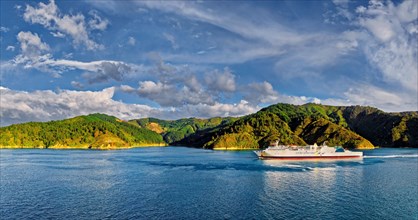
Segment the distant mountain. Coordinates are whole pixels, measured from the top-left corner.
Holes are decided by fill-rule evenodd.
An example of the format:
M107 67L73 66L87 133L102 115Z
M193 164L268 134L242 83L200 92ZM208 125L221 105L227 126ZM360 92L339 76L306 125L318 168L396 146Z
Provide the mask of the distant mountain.
M59 121L40 123L33 122L8 126L0 128L0 147L16 148L21 147L71 148L114 149L136 146L165 145L181 145L201 148L238 150L243 149L256 149L266 147L277 139L283 144L302 145L327 142L330 146L340 145L346 148L371 149L376 146L385 147L418 147L418 112L386 113L375 108L358 106L342 107L329 106L316 104L295 105L287 104L276 104L263 109L256 113L238 118L221 118L201 119L191 118L175 120L164 120L153 118L146 118L127 121L123 121L115 117L102 114L95 114Z
M155 132L148 129L139 128L127 122L125 122L115 117L102 114L92 114L85 116L81 116L66 120L45 122L46 123L36 122L18 124L0 128L0 146L3 148L76 148L97 149L112 149L127 148L133 146L165 145L165 143L160 135Z
M206 129L215 127L225 125L234 121L238 118L228 117L223 118L219 117L214 117L216 118L205 119L189 118L185 119L173 120L164 120L153 118L147 118L132 120L128 122L142 128L146 128L150 130L154 131L162 135L164 141L170 144L177 142L192 134Z

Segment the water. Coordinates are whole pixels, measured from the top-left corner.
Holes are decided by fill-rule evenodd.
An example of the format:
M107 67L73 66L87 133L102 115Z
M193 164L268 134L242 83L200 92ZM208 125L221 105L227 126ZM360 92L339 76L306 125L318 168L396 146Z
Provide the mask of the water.
M252 152L235 152L215 151L179 147L143 148L113 151L57 150L0 150L1 173L0 204L0 219L418 219L418 149L380 149L364 152L366 156L363 160L316 162L287 162L258 160Z

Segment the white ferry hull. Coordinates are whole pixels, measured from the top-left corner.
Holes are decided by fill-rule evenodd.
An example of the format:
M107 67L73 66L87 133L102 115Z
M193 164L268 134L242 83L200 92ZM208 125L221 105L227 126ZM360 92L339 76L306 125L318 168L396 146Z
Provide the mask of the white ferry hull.
M255 154L261 159L268 159L289 160L307 160L312 159L316 160L321 159L330 159L334 160L339 159L356 159L364 157L362 152L350 152L352 151L345 152L325 153L305 152L304 153L296 152L290 152L284 151L280 152L270 152L263 150L265 151L254 151Z
M286 160L316 160L329 159L333 160L340 159L361 159L362 157L363 156L353 155L332 155L334 156L328 155L322 155L318 156L259 156L260 159L267 159Z

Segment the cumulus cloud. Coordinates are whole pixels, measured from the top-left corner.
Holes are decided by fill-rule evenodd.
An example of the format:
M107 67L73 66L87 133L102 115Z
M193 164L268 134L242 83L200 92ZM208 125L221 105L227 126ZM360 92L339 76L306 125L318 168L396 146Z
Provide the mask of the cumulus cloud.
M250 114L255 112L261 109L259 106L256 106L252 105L246 101L242 100L238 103L231 104L223 103L219 103L217 102L211 105L205 104L201 104L190 106L184 106L191 115L199 115L199 117L209 118L210 117L218 117L241 116Z
M272 85L268 82L265 81L261 83L251 83L242 89L244 94L244 99L250 102L251 103L270 103L270 104L274 103L279 102L279 96L278 92L274 90Z
M38 35L31 32L24 32L22 31L18 33L17 38L20 43L21 52L22 53L18 55L11 61L12 65L22 65L26 68L35 68L43 71L50 72L46 67L41 64L43 62L50 59L51 55L48 53L50 49L49 45L42 41Z
M88 23L90 28L93 30L99 30L104 31L107 27L109 25L109 21L106 19L101 18L96 10L91 10L88 14L92 16L92 20L91 18Z
M42 41L38 35L36 33L34 34L31 32L24 32L22 31L18 33L17 38L20 43L22 54L25 56L32 57L36 57L40 55L44 52L49 51L50 49L49 45Z
M134 71L132 66L122 62L112 61L100 61L98 62L94 62L97 64L93 64L93 72L91 72L83 74L83 75L91 84L93 83L106 82L112 79L116 81L121 81L123 80L125 75L130 73Z
M258 83L251 83L245 86L243 86L239 89L242 91L244 99L253 105L265 104L269 105L279 103L287 103L291 104L300 105L308 103L314 103L318 104L321 103L321 100L315 97L297 96L293 96L282 94L275 90L271 84L271 83L265 81Z
M227 67L222 71L216 70L210 71L200 75L204 75L204 77L199 77L199 74L193 71L186 65L173 65L164 62L158 54L153 54L152 58L155 62L155 66L148 71L150 75L154 76L157 80L140 81L138 88L133 88L129 86L125 85L121 87L121 91L132 93L135 93L142 98L146 98L157 103L162 106L167 107L178 107L186 105L192 105L203 104L212 105L222 99L223 94L235 92L236 88L235 76Z
M127 104L112 100L115 89L112 87L97 92L89 91L78 91L64 90L56 92L48 90L29 92L11 90L3 87L0 89L1 97L0 101L1 107L0 112L1 126L16 123L32 121L45 121L61 119L71 117L99 112L116 116L124 119L145 117L152 114L156 115L157 110L145 105Z
M138 88L134 89L131 87L125 85L121 87L122 91L126 92L135 93L141 97L146 98L155 102L159 104L164 107L179 107L187 105L208 104L213 104L214 102L213 97L207 93L202 90L198 91L194 91L184 84L172 84L160 82L146 81L141 81Z
M104 47L90 39L84 15L80 14L73 15L63 14L61 13L54 0L50 0L49 4L45 4L41 2L36 6L34 7L27 5L23 16L24 20L33 24L39 24L47 29L55 32L51 32L55 36L62 36L63 34L71 36L75 45L85 45L88 50L93 50L98 49ZM93 14L93 19L88 23L92 29L104 30L107 26L107 20L102 20L97 14Z
M229 68L224 68L223 73L218 70L210 71L212 72L207 73L205 77L205 81L209 89L213 91L220 92L234 92L236 89L235 75L233 74Z
M203 104L194 105L190 104L177 108L155 108L145 105L129 104L113 100L115 89L114 87L107 88L100 91L83 91L61 90L56 92L49 90L44 90L29 92L12 90L4 87L0 87L0 94L2 98L0 100L0 126L5 126L10 124L34 121L44 121L57 120L94 113L102 113L112 115L125 120L147 117L156 117L166 119L175 119L187 117L195 117L204 118L218 116L242 116L257 111L261 107L253 106L244 101L234 104L214 103L213 105Z
M343 106L355 105L370 106L376 107L382 110L389 112L412 111L416 111L418 104L418 99L414 98L414 97L402 92L393 93L392 91L374 86L365 84L360 84L350 88L344 92L342 98L330 98L322 100L321 101L322 104L330 105Z

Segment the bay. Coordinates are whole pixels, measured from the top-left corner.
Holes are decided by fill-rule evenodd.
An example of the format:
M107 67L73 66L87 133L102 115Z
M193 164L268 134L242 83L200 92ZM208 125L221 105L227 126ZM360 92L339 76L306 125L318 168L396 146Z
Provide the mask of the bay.
M360 160L291 162L260 160L250 151L217 151L180 147L162 147L160 148L140 148L110 151L29 149L21 150L0 150L0 195L1 219L418 219L418 149L380 149L364 151L365 158Z

